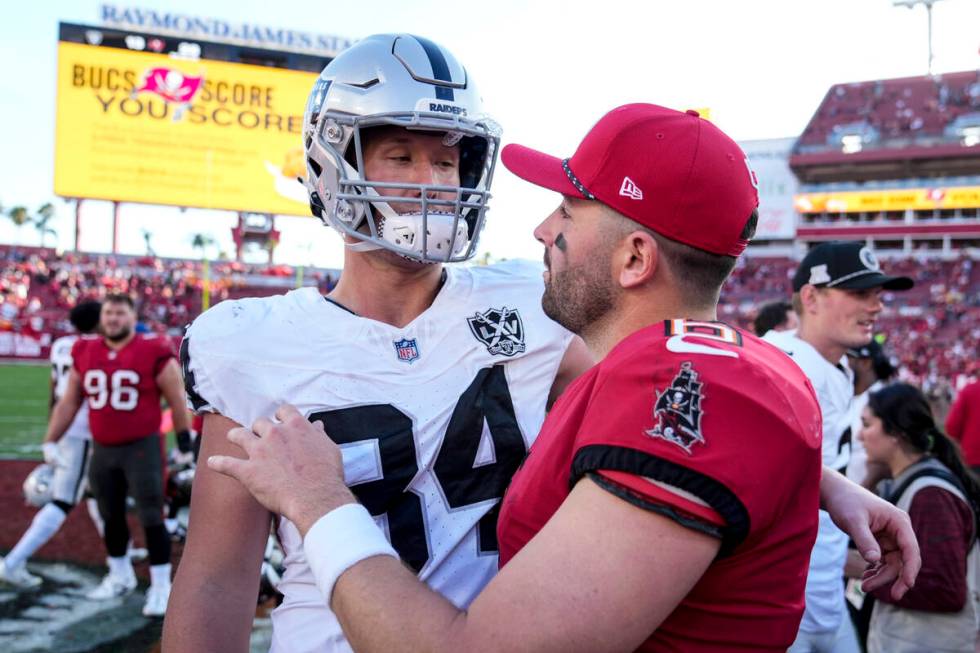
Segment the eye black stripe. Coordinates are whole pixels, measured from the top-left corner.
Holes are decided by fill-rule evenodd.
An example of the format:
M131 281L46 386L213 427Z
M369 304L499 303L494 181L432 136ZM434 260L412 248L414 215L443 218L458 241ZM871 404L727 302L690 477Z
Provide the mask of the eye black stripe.
M431 41L422 37L412 35L422 47L426 54L430 62L432 69L433 79L452 83L452 79L446 59L439 47ZM452 88L440 85L434 85L437 99L454 101L454 92Z

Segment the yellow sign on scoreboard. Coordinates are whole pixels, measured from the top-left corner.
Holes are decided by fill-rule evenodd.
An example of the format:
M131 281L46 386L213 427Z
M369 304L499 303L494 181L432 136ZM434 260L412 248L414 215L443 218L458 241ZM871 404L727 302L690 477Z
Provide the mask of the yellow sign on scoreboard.
M296 178L306 175L301 138L303 111L316 73L219 61L175 59L163 54L59 42L55 161L55 191L59 196L279 214L310 215L305 190Z
M980 207L980 186L965 186L867 191L817 193L799 194L793 199L798 213L846 213L896 211L976 208Z

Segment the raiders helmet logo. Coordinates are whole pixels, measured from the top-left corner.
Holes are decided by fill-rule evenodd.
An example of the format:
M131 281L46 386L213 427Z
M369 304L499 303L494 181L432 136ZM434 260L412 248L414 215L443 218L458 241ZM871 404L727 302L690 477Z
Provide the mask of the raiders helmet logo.
M493 355L513 356L526 350L523 324L517 308L512 310L503 307L499 309L491 308L482 313L476 313L473 317L467 318L468 325L474 336L487 347L488 352Z
M700 425L702 413L702 383L698 381L698 376L690 362L684 362L669 387L662 392L657 391L657 399L654 406L653 416L657 423L655 427L645 432L649 436L663 439L680 447L688 454L692 454L692 447L697 444L705 444L705 440L700 431Z
M866 269L874 271L880 270L880 265L872 251L866 247L862 247L859 252L859 259Z

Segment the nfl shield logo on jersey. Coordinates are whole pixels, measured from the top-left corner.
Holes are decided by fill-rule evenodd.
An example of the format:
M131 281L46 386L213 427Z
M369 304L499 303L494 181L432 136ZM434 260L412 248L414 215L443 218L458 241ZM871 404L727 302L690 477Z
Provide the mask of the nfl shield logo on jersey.
M669 387L662 392L658 392L653 414L658 423L653 429L646 431L649 436L663 439L680 447L688 454L692 454L692 447L696 444L704 444L705 440L700 431L700 425L702 413L702 384L698 379L698 373L694 371L691 362L685 362Z
M517 309L511 310L504 307L500 309L491 308L482 313L478 313L467 319L471 331L476 338L487 347L488 352L492 355L512 356L525 351L524 333L523 324Z
M420 355L416 339L402 339L393 343L399 360L404 362L411 363L420 357Z

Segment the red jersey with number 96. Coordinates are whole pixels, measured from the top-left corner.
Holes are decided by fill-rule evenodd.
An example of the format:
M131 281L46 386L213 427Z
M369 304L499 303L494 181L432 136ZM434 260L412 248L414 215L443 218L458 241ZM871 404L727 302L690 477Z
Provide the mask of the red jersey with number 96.
M82 390L89 407L89 421L93 438L98 444L109 445L125 444L158 433L161 420L160 390L155 379L170 359L176 357L169 339L137 334L132 340L119 350L110 349L101 336L82 336L74 345L72 351L73 364L81 379Z

